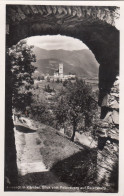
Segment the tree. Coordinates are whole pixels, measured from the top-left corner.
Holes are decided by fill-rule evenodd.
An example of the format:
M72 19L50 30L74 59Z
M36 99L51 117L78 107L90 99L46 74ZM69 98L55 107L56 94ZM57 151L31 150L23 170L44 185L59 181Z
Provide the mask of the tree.
M58 99L58 103L55 110L55 114L59 124L63 124L67 121L68 121L72 124L73 128L73 133L71 139L73 141L74 141L75 133L77 129L79 123L81 119L84 119L85 123L85 128L90 126L92 122L93 116L95 114L96 106L97 105L93 98L92 88L88 85L82 80L76 79L75 83L73 83L70 81L66 84L66 88L60 92Z
M65 88L68 82L68 80L64 80L63 83L63 85Z
M50 82L50 78L51 77L47 76L47 82Z
M6 58L6 84L5 82L6 88L5 87L6 91L5 101L6 105L5 110L5 123L6 121L5 128L5 178L5 189L7 184L7 186L14 186L18 184L18 175L17 166L16 159L17 161L16 154L15 139L14 135L12 115L12 106L18 108L18 109L22 109L28 104L29 99L31 95L29 90L33 81L31 77L32 74L34 70L34 67L30 63L35 61L35 57L31 51L32 46L31 48L27 46L25 41L20 41L18 44L7 49ZM19 92L22 91L24 92Z
M12 91L12 101L13 107L19 110L24 111L26 107L30 105L32 100L32 96L31 89L34 82L33 79L32 75L34 72L36 68L32 65L32 62L35 62L36 60L35 56L32 51L32 46L29 46L25 43L27 42L23 40L19 42L18 41L17 45L13 45L12 47L8 49L8 55L9 61L11 68L12 75L11 79Z
M57 77L56 83L60 83L60 79L58 78Z
M41 75L40 80L44 80L45 79L44 75Z
M54 91L54 87L53 89L48 85L50 84L46 85L45 86L44 91L48 92L49 93L53 92Z

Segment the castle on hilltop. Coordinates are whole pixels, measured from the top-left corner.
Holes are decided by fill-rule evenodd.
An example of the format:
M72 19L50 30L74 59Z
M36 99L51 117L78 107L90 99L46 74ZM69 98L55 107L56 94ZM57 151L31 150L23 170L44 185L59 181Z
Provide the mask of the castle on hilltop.
M61 79L63 81L69 79L75 79L76 75L72 74L66 75L64 75L64 73L63 69L64 71L63 67L63 63L59 63L59 67L57 71L56 69L54 72L54 76L53 76L55 80L57 79Z
M59 80L58 79L62 81L64 81L68 79L75 79L76 77L76 75L72 74L65 75L64 72L63 63L59 63L58 68L59 69L54 69L54 73L51 77L48 73L45 77L45 79L48 79L48 77L50 81L54 80L55 81ZM51 69L53 69L52 67Z
M59 69L55 71L54 72L54 77L57 78L63 78L64 74L63 73L63 63L59 63Z

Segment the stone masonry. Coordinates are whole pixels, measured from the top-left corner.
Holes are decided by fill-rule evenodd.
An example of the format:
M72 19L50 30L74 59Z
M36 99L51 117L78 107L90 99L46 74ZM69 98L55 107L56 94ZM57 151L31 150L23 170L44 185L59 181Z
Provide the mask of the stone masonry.
M99 185L105 186L107 187L111 187L111 191L117 191L118 183L118 164L119 144L119 77L117 76L112 88L111 87L110 93L105 96L102 102L101 109L101 119L99 123L98 124L98 128L96 132L98 135L98 153L97 160L98 178L97 178Z

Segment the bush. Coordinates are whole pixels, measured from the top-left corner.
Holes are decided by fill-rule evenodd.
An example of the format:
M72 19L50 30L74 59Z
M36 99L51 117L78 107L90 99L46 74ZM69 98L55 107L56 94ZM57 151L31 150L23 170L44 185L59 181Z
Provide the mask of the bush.
M44 92L45 91L49 93L54 92L54 87L52 90L51 88L48 83L47 87L45 84Z

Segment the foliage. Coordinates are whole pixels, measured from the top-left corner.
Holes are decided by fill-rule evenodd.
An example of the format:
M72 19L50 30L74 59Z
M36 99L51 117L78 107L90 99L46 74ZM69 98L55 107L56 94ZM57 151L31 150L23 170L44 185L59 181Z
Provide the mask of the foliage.
M48 85L50 84L46 85L45 86L44 91L48 92L49 93L54 92L54 87L52 90L51 87Z
M40 78L40 80L44 80L45 78L43 74Z
M31 104L31 111L30 111L34 118L35 116L38 120L38 118L41 119L41 116L45 113L46 109L46 107L44 103L40 102L35 102Z
M73 83L70 81L66 84L66 88L61 91L58 97L58 104L56 104L55 114L59 124L63 124L67 121L71 123L73 126L73 131L72 140L74 140L75 132L77 129L79 122L83 119L85 123L85 128L89 127L92 125L92 121L95 114L95 112L97 105L96 101L94 99L94 93L93 95L91 86L87 85L84 80L76 79L77 80Z
M29 46L25 43L27 42L23 40L14 45L8 49L7 56L8 54L8 60L11 67L12 76L11 79L12 91L13 107L23 111L25 110L26 106L29 106L32 100L32 96L31 89L34 82L33 79L32 75L36 68L31 63L36 61L35 56L32 51L32 46Z
M37 78L38 81L43 80L45 79L43 75L39 76Z
M32 115L33 119L38 120L38 121L47 125L48 125L52 126L54 119L54 117L49 108L47 103L41 100L39 101L34 101L34 103L32 103L30 109L29 113Z
M56 83L60 83L61 82L59 78L57 78Z
M68 80L64 80L66 81L63 81L63 85L65 88L68 82Z
M50 78L51 77L47 76L47 82L50 82Z

